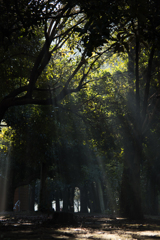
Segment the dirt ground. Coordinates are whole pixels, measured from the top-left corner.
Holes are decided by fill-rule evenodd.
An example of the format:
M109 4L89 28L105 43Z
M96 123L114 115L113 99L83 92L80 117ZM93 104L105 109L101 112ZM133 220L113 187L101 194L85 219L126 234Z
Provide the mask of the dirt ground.
M52 239L59 240L84 240L88 239L97 240L109 239L113 240L136 239L144 239L148 240L155 239L160 239L160 217L152 217L146 216L144 220L140 221L133 221L122 218L110 218L104 215L87 215L75 214L73 219L69 216L68 220L64 215L62 221L60 218L55 220L54 215L47 214L19 213L15 214L11 213L1 213L0 218L0 239L7 240L28 240L26 239L35 240L48 240Z

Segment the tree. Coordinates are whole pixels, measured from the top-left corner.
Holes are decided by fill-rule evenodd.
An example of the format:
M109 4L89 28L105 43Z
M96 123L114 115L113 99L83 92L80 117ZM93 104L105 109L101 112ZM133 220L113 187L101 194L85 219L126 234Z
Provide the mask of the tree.
M149 113L148 102L150 99L149 93L152 77L153 62L155 64L154 69L157 73L157 82L159 70L156 63L158 58L159 24L159 1L146 1L142 0L138 2L129 1L90 1L86 3L82 1L73 1L67 2L63 1L63 4L55 3L54 7L56 16L52 16L48 26L45 27L45 41L42 49L37 57L33 67L28 81L24 82L23 86L19 80L14 90L4 96L0 105L0 119L3 119L6 111L12 106L25 105L29 104L52 105L57 108L60 102L68 95L79 92L88 82L87 78L92 69L94 64L104 52L111 50L118 53L127 52L129 56L128 69L133 71L128 80L128 84L133 87L133 83L135 82L134 90L129 89L128 100L128 105L132 108L124 115L128 117L125 120L123 112L120 115L123 124L124 138L124 168L122 180L122 188L121 195L122 203L121 207L125 215L131 218L142 218L143 214L141 200L140 175L140 171L143 148L144 138L152 118L149 118ZM56 79L51 85L41 79L45 76L45 69L51 59L55 59L58 54L64 54L66 45L73 49L79 57L71 73L67 77L67 79ZM142 60L143 53L147 58L144 65ZM83 71L79 78L79 71ZM142 74L144 69L147 74ZM126 145L125 139L129 139ZM141 94L143 89L145 94ZM132 101L131 95L135 99ZM106 42L106 46L102 47ZM95 51L95 55L91 54ZM127 193L130 192L130 197ZM54 60L52 66L54 67Z
M115 52L121 53L127 51L130 59L129 64L133 71L132 79L129 79L129 84L133 81L135 81L135 93L129 90L128 102L128 106L131 110L130 120L128 121L121 116L124 123L124 134L125 138L129 140L128 143L124 141L125 151L124 171L122 180L121 203L122 203L121 207L125 215L131 218L143 218L143 213L141 201L140 174L140 170L145 132L148 128L152 118L149 118L148 113L148 101L150 98L149 93L152 76L154 58L158 52L159 26L159 1L143 1L135 2L128 0L130 1L125 1L118 6L119 11L117 12L118 20L114 26L114 22L112 22L113 26L111 48ZM145 68L146 74L144 75L141 71L144 67L143 62L141 62L141 56L145 53L148 58L146 61L147 68ZM142 95L142 91L144 88L144 98ZM93 23L95 18L91 16ZM106 15L103 15L103 22ZM151 110L155 113L155 108ZM98 21L95 20L95 26ZM105 29L103 33L104 35Z
M125 161L124 170L122 181L121 203L123 207L122 208L127 216L128 214L130 218L142 218L141 192L140 183L140 166L142 159L143 144L146 129L149 125L145 121L148 116L148 108L149 92L151 80L151 75L153 68L152 66L156 48L157 48L156 39L159 35L157 28L155 20L155 14L153 18L153 13L155 13L158 2L157 1L151 2L153 3L148 2L145 6L147 8L141 9L144 8L143 1L138 4L134 4L130 3L130 8L133 4L135 10L130 11L130 16L135 17L129 29L133 35L132 40L132 46L135 50L134 57L135 55L135 61L133 66L135 67L135 71L134 71L136 83L135 88L136 92L134 105L132 113L133 119L132 123L134 128L131 136L130 131L126 132L126 137L130 139L130 144L125 146L129 149L126 149ZM148 56L146 72L146 75L140 75L141 67L143 66L140 61L140 57L144 50ZM143 76L144 92L144 100L142 101L140 96L142 92L140 83L141 76ZM143 17L141 16L143 11ZM134 38L134 45L133 43Z
M34 36L34 29L35 27L39 27L43 24L46 24L47 19L50 17L50 18L54 16L54 12L59 1L55 1L53 4L53 1L43 1L37 2L25 0L18 0L14 1L12 0L7 1L9 2L1 1L0 6L0 36L1 48L4 48L5 51L7 51L8 47L15 43L20 38L27 36L27 38L30 38L33 34ZM3 57L1 61L4 61Z
M42 6L29 4L26 13L24 8L25 3L27 2L23 1L22 10L17 5L16 1L13 6L3 6L5 10L3 16L3 21L5 21L6 15L6 11L9 11L12 21L8 23L7 30L2 29L3 35L1 40L3 43L2 54L1 52L2 59L1 63L3 67L5 79L1 78L3 81L7 78L6 83L1 83L2 87L0 109L0 119L2 120L7 110L11 107L22 105L34 104L45 105L53 105L57 107L59 102L67 95L81 90L86 83L86 78L92 68L93 65L102 53L98 50L97 54L91 57L92 61L90 65L87 63L88 59L87 50L81 45L80 40L77 35L77 39L75 42L79 51L80 58L78 58L75 67L67 80L60 85L56 80L53 84L53 87L42 82L41 79L43 77L43 73L51 58L54 59L53 53L57 56L57 51L61 51L63 55L63 48L67 42L67 40L70 47L75 47L73 43L69 42L74 32L75 28L83 24L85 20L84 14L79 16L77 15L81 12L68 2L66 5L60 5L58 0L49 10L49 12L54 9L57 17L51 15L52 19L50 21L48 27L46 20L43 16L40 23L45 22L45 42L40 52L35 61L28 81L26 70L19 78L20 73L17 67L16 71L9 71L9 80L5 75L6 67L6 61L9 61L9 69L14 67L13 63L15 60L24 63L22 56L24 53L26 56L27 51L23 52L20 51L20 59L10 48L17 44L16 40L21 43L26 40L22 37L29 34L33 42L34 42L35 37L30 34L30 23L29 19L31 12L39 13L37 18L33 15L35 27L39 22L40 12L42 12L48 8L42 1ZM82 67L83 65L83 74L78 82L75 77L78 72ZM15 20L17 27L15 27L11 22ZM22 16L29 20L24 23ZM7 47L4 42L4 38L7 38ZM14 33L15 38L11 36ZM14 77L14 82L12 81L13 75ZM74 87L70 86L72 82ZM74 82L74 77L77 81ZM30 51L31 47L27 50ZM44 16L47 18L47 14ZM31 33L33 33L32 29Z
M106 35L101 37L99 29L100 21L98 21L99 15L92 19L92 13L95 3L97 6L96 0L93 4L83 4L80 0L79 2L71 1L62 5L60 1L50 2L44 2L38 3L30 2L26 7L26 1L22 1L22 7L17 6L17 1L12 5L8 6L12 21L14 20L17 27L16 27L9 21L7 28L7 31L2 28L2 32L7 34L3 36L2 41L7 35L8 39L14 31L16 35L15 40L19 37L24 35L23 33L28 34L33 32L31 26L31 19L34 27L43 22L45 25L45 37L46 39L42 49L36 59L29 78L27 79L27 83L23 83L23 87L19 82L20 87L17 87L2 98L0 106L0 119L2 120L7 109L12 106L31 104L39 104L43 105L52 104L56 105L60 101L67 95L81 90L88 74L92 67L93 63L101 53L100 48L97 52L98 55L94 58L92 63L89 67L87 64L88 56L92 56L92 52L97 50L95 49L107 42L106 37L109 38L112 31L111 26L117 22L117 16L115 20L109 10L114 11L118 7L114 2L105 15L102 9L100 14L104 15L105 20L109 19L103 26L103 31L108 31ZM67 40L71 39L77 32L79 33L79 39L74 47L72 43L70 48L79 49L81 52L81 59L63 87L57 91L57 83L52 87L44 88L40 88L38 80L52 57L56 52L61 50ZM88 68L75 88L71 88L71 83L74 77L82 66L86 66ZM36 93L40 91L49 95L53 92L55 96L52 98L50 97L40 98L40 94L35 98ZM6 4L2 4L5 10L2 16L3 23L7 16L6 11L8 11ZM47 20L50 15L49 26L47 26ZM88 15L88 21L86 18L85 11ZM103 6L98 4L99 8ZM107 8L110 3L105 6Z

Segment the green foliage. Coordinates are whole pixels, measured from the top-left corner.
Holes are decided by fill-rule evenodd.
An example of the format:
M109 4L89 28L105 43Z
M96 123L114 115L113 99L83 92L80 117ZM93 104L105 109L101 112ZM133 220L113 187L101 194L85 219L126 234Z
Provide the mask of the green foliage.
M15 44L16 44L17 40L26 36L27 36L29 40L34 34L34 28L40 26L45 23L48 18L52 16L52 12L54 11L55 6L52 1L43 1L37 2L25 0L20 0L12 1L14 0L10 0L8 1L1 1L0 4L0 43L3 44L4 49L7 49L9 46L13 44L12 48Z
M2 102L2 99L16 88L25 86L28 82L28 78L30 73L30 70L33 66L36 57L39 50L41 46L41 40L42 36L41 29L36 29L38 30L34 30L34 37L29 40L25 38L20 38L14 43L6 50L5 50L2 45L0 52L0 57L1 59L0 64L1 68L0 79L0 99Z
M2 33L0 41L4 44L0 50L1 63L0 84L0 97L2 101L2 106L6 99L9 101L16 100L15 104L6 113L5 120L10 128L1 133L1 149L4 155L9 143L12 147L12 160L17 173L16 181L24 179L31 173L37 173L35 178L39 178L41 162L47 163L47 175L53 180L56 190L65 188L65 186L90 186L100 181L107 195L111 191L110 206L113 199L119 199L120 186L123 167L132 170L127 164L134 166L138 135L142 141L142 152L138 157L138 166L144 163L141 174L145 187L147 176L153 181L154 172L157 177L159 173L159 152L158 148L159 138L159 113L156 109L159 104L157 100L159 96L159 12L159 1L149 1L139 0L139 2L129 1L83 1L71 1L66 5L60 4L58 9L51 6L51 2L32 2L25 8L27 1L21 1L22 5L18 7L16 5L17 1L11 2L8 6L10 16L6 30L5 25L7 6L4 2L0 3L4 9L1 17L2 21ZM51 12L59 14L64 10L64 16L59 16L58 21L55 17L55 25L51 23L50 27L58 26L51 35L42 39L42 23L46 22L48 16L44 9L48 11L50 17ZM35 60L43 42L44 46L40 52L41 59ZM154 115L152 126L148 120L150 113ZM13 104L5 106L7 110ZM26 172L22 175L22 171L26 167ZM32 67L32 71L29 80L29 73ZM20 94L12 94L19 90ZM47 45L51 38L52 44ZM12 23L16 18L16 24ZM34 31L30 23L34 25ZM30 36L30 40L24 36ZM158 185L155 178L154 183ZM40 28L36 28L37 24ZM20 91L24 87L24 91ZM21 98L22 102L18 102Z

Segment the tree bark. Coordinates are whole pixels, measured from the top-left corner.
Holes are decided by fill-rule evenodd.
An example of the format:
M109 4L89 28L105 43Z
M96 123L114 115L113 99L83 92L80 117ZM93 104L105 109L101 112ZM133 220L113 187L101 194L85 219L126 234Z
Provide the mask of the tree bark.
M140 162L142 155L142 142L140 138L138 141L137 137L134 141L130 139L128 145L126 142L125 148L124 165L123 170L121 187L120 200L120 206L121 212L125 218L126 217L127 217L131 219L143 219L143 214L141 196L141 191L140 170Z
M135 111L132 105L134 104L130 103L133 109L133 130L129 125L125 126L124 135L124 149L125 153L124 162L124 166L122 178L121 188L120 203L120 207L123 214L127 217L131 219L143 219L143 215L141 195L140 169L142 157L142 143L143 139L142 130L142 123L140 107L140 101L139 78L139 50L140 46L138 32L137 30L136 40L135 53L135 70L136 84L135 89L136 87L135 104Z
M99 199L100 209L101 211L99 212L104 213L105 209L104 203L103 194L102 188L100 180L97 180L97 187Z
M87 192L85 186L84 186L80 188L80 204L81 208L80 212L84 213L88 213L87 204L88 199L87 196Z
M74 189L76 188L72 187L73 188L70 188L69 194L70 192L69 201L69 206L70 212L74 212Z
M29 211L34 211L35 197L35 183L31 185L30 186L30 191L29 192L30 196L28 197L30 197L29 202Z
M69 200L69 194L68 189L66 186L63 190L62 197L63 195L63 211L68 212Z
M60 210L60 208L59 197L60 196L56 195L56 211L59 212Z
M151 176L149 180L148 178L148 180L146 188L146 206L145 213L149 215L158 215L158 190L157 185L154 179L153 180ZM155 175L157 174L155 173L154 173Z
M41 177L40 192L40 199L39 206L38 210L43 211L47 210L46 207L47 209L46 198L47 198L46 193L46 185L47 169L47 164L44 162L42 162L41 165Z

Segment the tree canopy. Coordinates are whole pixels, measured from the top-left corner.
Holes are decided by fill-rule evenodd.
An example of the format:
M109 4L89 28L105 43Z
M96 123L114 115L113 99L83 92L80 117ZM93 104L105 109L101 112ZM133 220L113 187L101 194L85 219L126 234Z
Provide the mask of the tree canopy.
M141 218L149 203L146 193L147 188L153 196L158 196L158 190L154 187L154 194L151 188L154 184L158 187L159 166L158 162L159 154L157 142L159 142L159 44L160 25L159 0L143 0L137 1L126 0L110 1L106 0L98 1L85 1L78 0L64 1L21 1L0 2L1 11L0 36L0 64L1 68L0 79L0 118L13 128L1 133L2 142L1 146L8 146L7 134L12 133L12 140L13 165L20 169L26 166L26 176L18 175L17 180L26 180L29 174L33 169L33 179L38 178L44 183L47 177L55 177L64 195L74 186L81 188L83 207L86 212L86 195L88 199L88 206L95 210L94 198L101 199L97 205L102 210L106 208L109 201L105 204L103 200L111 194L110 201L110 209L112 204L120 209L123 214L131 218ZM153 149L157 149L155 158ZM145 187L146 191L142 190L141 184ZM155 167L151 167L152 163L152 158ZM25 151L25 158L21 159ZM114 191L110 191L112 184ZM145 201L145 210L142 206ZM29 159L26 163L23 159ZM113 201L114 195L117 200Z

